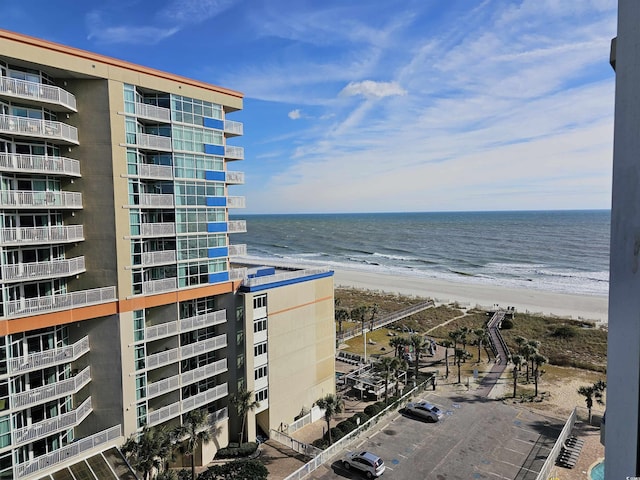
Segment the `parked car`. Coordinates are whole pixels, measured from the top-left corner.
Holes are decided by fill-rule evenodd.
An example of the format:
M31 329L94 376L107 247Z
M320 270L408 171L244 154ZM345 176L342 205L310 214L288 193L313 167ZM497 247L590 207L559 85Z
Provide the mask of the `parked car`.
M406 405L405 410L406 414L412 415L424 419L429 422L437 422L444 414L442 410L436 406L427 402L423 401L421 402L410 403Z
M351 468L357 469L364 473L368 479L381 476L384 472L386 468L383 461L379 456L367 451L361 452L351 452L347 454L343 461L344 468L348 470Z

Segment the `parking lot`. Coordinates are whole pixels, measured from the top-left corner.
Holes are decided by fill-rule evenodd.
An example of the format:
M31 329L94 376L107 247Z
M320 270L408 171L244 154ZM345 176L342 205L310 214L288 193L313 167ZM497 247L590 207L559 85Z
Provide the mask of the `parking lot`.
M382 457L387 468L382 478L443 480L482 478L528 480L534 480L563 426L563 421L546 417L493 400L487 400L467 393L463 395L452 391L443 390L424 393L423 398L441 407L446 413L438 423L429 423L398 413L383 421L353 446L353 450L368 450ZM341 457L337 457L307 477L317 479L351 479L364 478L360 473L343 469Z

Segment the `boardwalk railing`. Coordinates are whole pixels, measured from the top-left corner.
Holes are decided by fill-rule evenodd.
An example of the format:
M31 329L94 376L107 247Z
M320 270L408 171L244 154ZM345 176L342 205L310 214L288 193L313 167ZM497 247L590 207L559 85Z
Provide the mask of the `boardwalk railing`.
M416 313L426 310L435 306L435 302L432 300L428 300L418 304L374 320L373 324L369 321L365 321L364 328L361 326L354 327L344 331L341 333L336 335L338 341L343 342L360 335L364 332L368 332L382 327L400 320Z
M320 454L322 450L310 444L305 443L295 439L282 432L272 429L270 429L269 438L276 441L285 446L303 455L314 458Z
M536 480L547 480L554 465L557 457L565 441L571 433L575 424L577 414L577 410L575 407L571 414L567 420L562 430L546 460L536 478Z
M498 358L504 357L505 362L510 362L510 357L509 350L500 332L499 326L504 319L506 311L502 310L497 310L492 317L487 323L487 328L489 331L489 337L494 355Z

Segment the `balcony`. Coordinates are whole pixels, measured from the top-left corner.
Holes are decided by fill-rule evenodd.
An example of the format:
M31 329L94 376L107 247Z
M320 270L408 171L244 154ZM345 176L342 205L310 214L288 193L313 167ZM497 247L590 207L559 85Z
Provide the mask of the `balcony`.
M246 256L247 254L247 248L246 244L237 244L233 245L229 245L229 257Z
M145 281L142 285L143 294L152 294L165 292L170 291L177 289L177 278L168 278L166 279L155 280L149 281Z
M85 337L72 345L30 354L22 357L8 358L8 363L9 374L17 374L49 367L74 361L89 352L89 338Z
M227 146L229 145L225 146L225 158L229 160L243 160L244 158L244 149L243 147L233 146Z
M224 132L227 137L238 136L243 135L243 125L241 122L226 120L224 122Z
M152 135L153 134L135 133L136 140L134 145L140 148L152 150L165 151L171 151L172 147L171 138L166 136Z
M192 357L201 354L209 352L225 347L227 344L226 333L218 336L194 343L181 347L163 351L158 353L147 356L145 360L146 369L153 369L174 363L180 360Z
M175 390L183 386L191 384L203 379L211 377L227 371L227 360L223 359L213 363L184 373L180 375L176 375L147 385L147 398L153 398Z
M39 83L5 77L0 77L0 95L25 100L32 100L36 103L48 103L62 107L66 110L73 112L77 112L76 103L76 99L74 95L58 87Z
M36 173L67 176L76 177L80 177L80 163L78 160L61 157L38 155L28 155L20 154L0 153L0 170L13 172Z
M11 407L15 409L22 409L40 404L68 395L74 394L78 392L91 381L90 367L87 367L74 377L41 387L15 394L9 397Z
M139 195L139 206L158 207L174 207L174 196L171 194L158 194L144 193Z
M92 411L91 396L74 410L56 417L38 422L26 427L12 431L12 445L16 447L22 444L28 443L45 438L51 434L75 427L81 423Z
M168 322L148 327L145 330L145 339L149 341L201 328L218 325L226 322L226 309L218 311L187 318L172 322Z
M46 262L24 263L12 265L6 265L2 266L2 281L9 282L33 280L45 279L49 278L75 275L85 271L85 257L81 256L70 259L57 260Z
M152 120L161 122L170 123L171 119L171 113L170 109L153 105L141 103L135 103L135 112L136 116Z
M228 233L246 233L247 231L246 220L230 220L228 223Z
M176 232L175 223L170 223L144 223L140 225L140 235L143 236L155 237L174 236Z
M100 288L78 291L70 293L27 299L23 298L15 301L7 301L4 306L5 318L10 318L26 316L37 314L83 307L116 301L116 287L104 287Z
M60 122L7 115L0 115L0 133L3 133L14 136L20 136L34 138L52 139L61 142L72 144L79 145L77 128Z
M142 253L141 257L142 265L145 266L150 266L171 263L176 263L177 254L175 250L163 250L165 251L146 252Z
M227 184L234 185L241 185L245 183L245 177L244 172L232 171L227 171L226 173L226 177L225 179Z
M109 447L114 446L119 446L122 442L122 431L120 425L117 425L88 437L82 438L70 444L45 455L40 456L34 459L24 463L16 465L14 469L17 479L29 477L34 478L33 474L41 470L48 469L62 462L71 463L77 458L79 460L87 456L87 452L98 449L105 450Z
M138 176L142 178L153 179L173 179L173 167L166 165L144 164L140 164L137 166Z
M245 197L236 196L230 197L227 197L227 204L228 208L245 208Z
M329 268L311 268L280 273L259 277L246 278L242 285L249 287L254 287L266 284L287 281L310 276L325 274L331 270Z
M78 242L84 240L83 229L82 225L61 225L57 226L6 228L0 230L0 244L5 245L25 245L42 244L61 243Z
M247 273L248 269L245 267L241 267L243 268L234 268L230 269L229 273L229 277L231 281L243 280L247 277Z
M168 405L163 408L147 413L147 426L154 426L162 423L170 419L178 416L182 413L186 413L199 407L210 403L227 395L228 395L228 385L225 383L206 391L178 402ZM219 411L225 410L219 416L217 411L215 420L220 421L227 417L226 408Z
M0 206L4 207L19 208L59 208L82 209L82 194L78 192L48 191L32 191L6 190L0 192Z

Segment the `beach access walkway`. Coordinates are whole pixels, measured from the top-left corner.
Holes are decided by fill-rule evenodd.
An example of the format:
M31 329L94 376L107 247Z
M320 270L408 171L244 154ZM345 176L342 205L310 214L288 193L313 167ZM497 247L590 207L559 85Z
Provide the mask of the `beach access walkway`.
M499 330L501 323L512 310L496 309L487 324L491 346L493 352L495 357L495 362L490 371L484 376L477 389L476 394L481 397L486 398L490 396L491 390L495 387L507 366L510 360L510 356L508 348Z
M364 322L361 327L354 327L343 331L343 332L336 334L336 338L339 343L342 343L350 339L385 326L405 318L416 313L435 307L435 302L432 300L427 300L425 301L402 310L394 312L390 314L371 321Z

